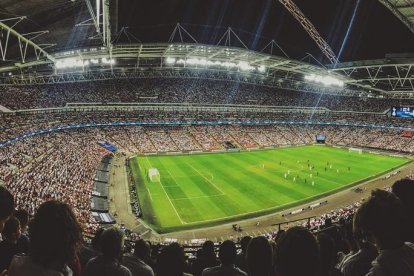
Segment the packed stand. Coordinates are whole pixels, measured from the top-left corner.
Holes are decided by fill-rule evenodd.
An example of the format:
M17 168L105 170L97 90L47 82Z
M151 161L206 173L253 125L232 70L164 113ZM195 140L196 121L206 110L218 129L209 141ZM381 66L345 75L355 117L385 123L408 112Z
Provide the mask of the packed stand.
M403 100L405 105L413 105L412 100L408 99L402 100L398 99L376 98L342 96L285 90L249 84L224 81L207 80L199 79L150 78L148 79L118 79L99 81L79 82L55 84L13 86L5 86L0 95L0 105L15 110L38 108L63 107L67 103L149 103L177 103L200 104L226 104L280 106L323 107L333 110L362 111L369 111L382 112L393 106L401 106Z

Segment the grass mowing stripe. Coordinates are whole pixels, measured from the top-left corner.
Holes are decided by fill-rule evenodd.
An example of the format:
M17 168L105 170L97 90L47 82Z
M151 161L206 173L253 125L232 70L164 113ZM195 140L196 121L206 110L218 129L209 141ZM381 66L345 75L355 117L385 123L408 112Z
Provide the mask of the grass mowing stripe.
M183 221L180 216L178 212L173 203L168 195L168 194L165 189L160 180L160 184L162 188L165 193L166 196L174 210L177 216L182 224L186 224L187 223ZM152 167L152 165L150 161L147 156L147 160L150 166Z
M203 178L218 190L221 194L222 195L226 194L219 188L210 180L206 177L198 170L188 162L184 162L195 171Z
M143 179L149 192L141 189L139 195L153 210L154 219L144 217L157 231L162 232L193 228L199 226L208 226L223 222L227 222L239 218L245 218L292 206L338 190L346 188L361 180L377 175L408 162L408 159L367 153L360 154L337 148L318 146L302 146L249 152L191 155L139 157L141 170L137 171L144 175ZM150 167L155 167L160 170L162 184L149 183L144 171ZM310 164L315 169L309 170L308 159ZM288 169L291 173L285 178ZM143 212L150 216L152 212ZM133 172L135 179L138 172ZM131 170L137 170L135 165ZM152 193L152 202L149 198Z

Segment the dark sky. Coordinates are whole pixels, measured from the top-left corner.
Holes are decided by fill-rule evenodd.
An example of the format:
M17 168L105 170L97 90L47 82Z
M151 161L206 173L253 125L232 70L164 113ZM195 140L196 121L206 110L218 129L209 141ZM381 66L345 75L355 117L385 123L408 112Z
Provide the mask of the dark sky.
M148 0L125 1L119 0L119 11L118 28L128 26L130 31L143 42L163 42L167 41L176 23L180 22L200 43L216 44L228 26L232 27L250 49L260 51L271 39L275 39L291 57L299 59L309 53L327 63L316 44L287 10L276 0ZM414 34L386 8L376 0L293 0L315 26L319 32L338 56L343 42L345 41L340 61L348 61L383 58L387 53L395 53L414 52ZM354 22L349 32L349 36L345 39L347 31L355 10ZM126 39L121 36L120 41Z

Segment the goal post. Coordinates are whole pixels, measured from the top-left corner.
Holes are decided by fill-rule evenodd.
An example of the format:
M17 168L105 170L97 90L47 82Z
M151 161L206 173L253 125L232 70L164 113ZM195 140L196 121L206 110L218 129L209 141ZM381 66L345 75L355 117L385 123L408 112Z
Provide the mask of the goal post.
M349 148L349 152L355 152L361 154L362 154L363 150L362 152L362 149L358 148Z
M158 170L159 169L154 168L150 168L148 172L148 177L151 182L160 182L160 174Z

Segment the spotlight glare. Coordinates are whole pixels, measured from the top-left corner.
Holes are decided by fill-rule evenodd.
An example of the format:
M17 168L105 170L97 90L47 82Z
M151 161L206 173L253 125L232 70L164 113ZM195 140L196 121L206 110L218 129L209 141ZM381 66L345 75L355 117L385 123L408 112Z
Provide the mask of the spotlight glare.
M344 82L331 76L321 76L313 74L309 75L305 75L304 79L312 82L319 83L320 83L326 86L337 86L342 87L344 86Z
M256 69L258 70L258 71L262 73L264 73L266 71L266 67L263 65L262 65Z

